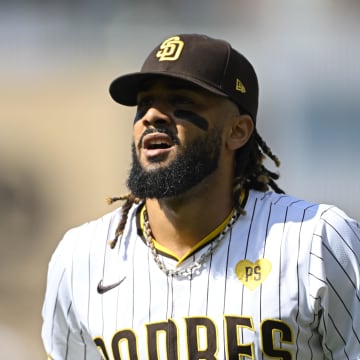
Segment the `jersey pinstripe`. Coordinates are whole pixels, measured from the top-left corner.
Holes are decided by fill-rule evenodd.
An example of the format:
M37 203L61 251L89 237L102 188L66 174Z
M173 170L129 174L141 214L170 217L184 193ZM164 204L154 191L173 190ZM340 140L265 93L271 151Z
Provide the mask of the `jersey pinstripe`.
M44 303L42 336L45 348L51 358L56 359L231 359L360 359L360 225L334 206L312 204L286 195L250 191L245 207L246 215L240 217L207 262L200 273L184 279L168 277L155 264L150 250L142 239L136 216L138 204L131 209L124 234L115 249L111 250L108 243L113 237L120 218L120 210L116 210L100 219L70 230L59 244L50 261L46 294ZM209 243L187 259L179 266L187 266L208 249ZM169 269L176 266L176 260L163 254L161 258ZM114 283L113 288L99 294L97 287L100 280L105 287Z

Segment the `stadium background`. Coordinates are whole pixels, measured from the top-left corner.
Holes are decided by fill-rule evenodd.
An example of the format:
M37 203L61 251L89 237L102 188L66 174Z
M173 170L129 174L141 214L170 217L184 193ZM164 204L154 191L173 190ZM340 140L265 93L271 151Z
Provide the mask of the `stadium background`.
M258 121L259 131L282 161L280 186L288 192L310 200L336 204L360 220L359 152L360 114L360 48L358 44L360 25L360 2L347 0L275 0L271 1L211 0L184 1L78 0L48 1L44 0L1 1L0 6L0 246L0 358L35 360L45 358L40 338L41 312L47 266L50 255L66 229L102 215L111 209L104 201L105 197L122 193L130 161L130 144L133 110L120 107L108 96L108 86L112 79L122 73L137 70L148 52L161 40L176 33L197 32L227 39L253 62L260 80L260 107Z

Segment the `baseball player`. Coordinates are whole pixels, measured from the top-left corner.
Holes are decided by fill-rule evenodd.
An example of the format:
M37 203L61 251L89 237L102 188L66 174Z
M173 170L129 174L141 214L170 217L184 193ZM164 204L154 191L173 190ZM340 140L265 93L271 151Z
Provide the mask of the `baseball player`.
M127 183L130 193L110 201L123 200L122 206L101 218L68 231L51 258L43 312L42 338L49 359L183 360L248 359L314 359L354 360L360 358L360 225L335 206L311 203L285 194L276 183L278 175L265 167L264 160L268 156L278 167L279 161L257 132L258 84L254 69L247 59L224 41L197 34L184 34L167 38L149 54L140 72L120 76L111 83L110 94L117 103L137 107L133 128L132 165Z

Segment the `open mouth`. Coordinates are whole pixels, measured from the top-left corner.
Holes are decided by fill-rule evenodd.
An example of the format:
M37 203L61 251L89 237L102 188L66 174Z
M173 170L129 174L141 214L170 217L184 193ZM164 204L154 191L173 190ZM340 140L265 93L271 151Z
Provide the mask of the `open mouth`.
M150 144L145 148L152 150L150 149L166 149L172 146L166 143L152 143Z
M149 134L144 136L143 141L143 148L147 150L155 150L168 149L174 145L174 144L168 135L161 133L152 133L154 134Z

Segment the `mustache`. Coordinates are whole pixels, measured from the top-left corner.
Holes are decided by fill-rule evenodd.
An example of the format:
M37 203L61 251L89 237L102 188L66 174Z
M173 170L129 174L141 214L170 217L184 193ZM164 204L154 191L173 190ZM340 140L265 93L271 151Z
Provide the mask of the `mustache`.
M180 143L180 141L177 135L173 132L167 128L161 127L150 127L152 128L147 128L142 134L137 144L138 149L140 149L143 142L143 140L145 136L150 134L159 133L166 134L174 144L179 145Z

